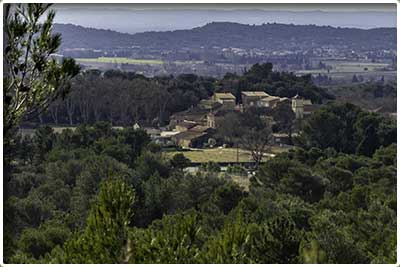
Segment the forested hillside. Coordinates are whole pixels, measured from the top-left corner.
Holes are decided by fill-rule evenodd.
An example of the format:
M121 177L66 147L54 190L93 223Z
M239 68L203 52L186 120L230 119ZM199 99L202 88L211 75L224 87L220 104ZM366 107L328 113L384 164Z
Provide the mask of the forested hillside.
M102 49L122 47L140 46L144 48L171 49L185 47L190 47L194 48L219 46L220 47L261 48L279 49L283 46L292 47L311 46L320 47L324 45L338 46L343 45L359 49L373 48L378 49L388 49L396 46L396 28L380 28L367 30L352 28L336 28L328 26L302 25L278 24L249 25L226 22L214 22L197 28L186 30L181 30L161 32L147 32L130 35L108 30L103 30L87 28L70 24L54 24L54 31L62 34L63 38L62 48L85 48Z
M100 29L88 28L76 25L70 24L55 24L53 28L54 32L60 32L63 38L62 48L86 48L101 49L121 47L128 47L132 46L132 35L126 34L121 33L110 30L104 30Z
M168 32L155 32L139 33L134 35L134 40L137 45L150 45L156 47L162 46L171 48L179 46L196 47L202 46L209 47L216 46L229 47L233 46L247 48L277 48L283 45L288 46L291 42L293 46L312 45L318 47L325 45L346 45L359 48L366 47L384 47L396 45L396 32L395 28L387 28L366 30L350 28L339 28L310 25L295 25L271 23L260 25L249 25L225 22L214 22L201 27L195 28L191 30L183 30ZM378 41L374 36L382 39Z

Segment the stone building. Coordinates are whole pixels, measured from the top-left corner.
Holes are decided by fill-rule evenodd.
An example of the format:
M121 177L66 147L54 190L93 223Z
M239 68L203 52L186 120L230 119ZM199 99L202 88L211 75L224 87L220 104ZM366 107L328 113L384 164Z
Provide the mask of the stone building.
M238 110L226 110L221 109L217 110L214 110L207 114L207 127L213 128L215 129L219 127L227 114L233 112L241 112Z
M262 104L261 104L260 100L269 96L266 92L262 91L242 91L241 96L242 94L242 103L244 108L246 109L246 108L254 106L261 107Z
M215 131L209 127L206 126L202 126L198 125L186 131L178 133L178 134L172 136L171 138L175 143L175 144L184 148L196 147L199 148L203 147L204 145L212 135Z
M223 109L227 109L232 110L235 108L236 104L236 97L231 93L214 93L214 95L212 97L213 102L222 104L221 108Z
M184 123L195 123L198 125L206 125L207 121L207 115L209 111L210 110L196 107L184 111L173 114L170 118L169 129L173 129L178 125Z
M305 99L300 96L297 93L296 96L292 98L292 109L296 116L296 119L302 119L307 116L311 114L314 110L313 104L312 104L311 100Z
M197 124L198 126L198 123L191 121L184 121L177 123L175 126L174 130L180 132L186 131L196 126Z
M259 100L259 105L263 107L270 108L275 108L278 103L284 101L288 100L288 98L284 97L283 98L276 96L272 96L270 95L266 97Z

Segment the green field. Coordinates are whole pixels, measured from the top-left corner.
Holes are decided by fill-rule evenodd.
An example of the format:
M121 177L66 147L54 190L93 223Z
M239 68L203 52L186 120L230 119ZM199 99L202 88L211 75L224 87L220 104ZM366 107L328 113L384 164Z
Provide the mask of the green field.
M230 162L235 163L237 159L237 153L236 148L214 148L210 149L199 149L188 151L174 151L164 152L164 155L168 158L172 158L175 154L182 153L190 160L195 163L202 163L211 161L216 162L223 162L228 163ZM240 148L239 153L239 162L253 162L250 151L241 150ZM286 150L281 148L272 148L272 153L274 154L282 152ZM270 157L266 156L262 160L265 161Z
M172 158L176 154L183 153L185 157L196 163L200 163L212 161L217 162L236 162L236 149L232 148L214 148L212 149L206 149L186 151L181 151L165 152L166 158ZM239 162L247 162L251 161L251 156L249 152L245 151L239 150Z
M319 74L317 73L326 74L334 74L357 73L380 72L384 68L389 66L389 64L385 63L360 62L352 61L321 61L326 65L332 68L328 73L328 69L323 69L301 70L295 73L302 74Z
M160 65L165 64L170 62L160 60L158 59L137 59L122 57L100 57L98 58L76 58L74 59L78 62L85 63L101 63L122 64L143 65ZM204 62L202 61L174 61L170 63L172 63L177 65L194 64L200 64Z
M330 66L333 68L330 72L356 72L373 71L377 71L385 67L389 66L389 64L381 63L360 62L338 62L328 61L323 63Z

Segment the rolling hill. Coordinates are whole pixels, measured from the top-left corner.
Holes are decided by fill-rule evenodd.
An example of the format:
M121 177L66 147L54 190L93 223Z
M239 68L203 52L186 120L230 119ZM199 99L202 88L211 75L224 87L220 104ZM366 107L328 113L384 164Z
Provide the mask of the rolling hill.
M282 24L273 23L258 25L250 25L227 22L213 22L206 25L188 30L182 30L158 32L148 32L132 34L125 34L114 31L90 28L69 24L54 24L54 31L62 34L63 39L62 48L80 48L103 49L138 46L148 49L173 49L185 47L189 48L210 47L216 46L221 47L256 48L263 48L272 49L276 48L319 47L324 45L345 46L359 50L368 49L392 49L396 47L396 28L377 28L373 29L339 28L328 26Z

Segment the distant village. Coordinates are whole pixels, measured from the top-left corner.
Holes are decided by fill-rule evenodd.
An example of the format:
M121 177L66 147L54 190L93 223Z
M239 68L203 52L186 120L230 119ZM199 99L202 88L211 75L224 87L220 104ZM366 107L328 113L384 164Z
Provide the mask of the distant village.
M196 106L184 111L173 114L170 118L170 122L167 127L153 128L143 128L149 134L153 141L163 147L171 147L176 146L184 149L191 148L211 148L217 145L220 145L214 135L227 114L231 112L242 112L249 108L274 109L278 103L284 103L290 105L292 110L295 115L296 120L301 120L308 116L320 106L312 103L310 99L305 99L297 95L292 98L274 96L270 95L263 91L243 91L241 94L241 103L238 102L235 96L231 93L215 93L208 99L204 99ZM291 145L289 138L288 133L272 133L272 145L287 146ZM138 130L141 126L136 123L133 127ZM272 118L266 117L265 118L273 123Z

